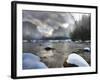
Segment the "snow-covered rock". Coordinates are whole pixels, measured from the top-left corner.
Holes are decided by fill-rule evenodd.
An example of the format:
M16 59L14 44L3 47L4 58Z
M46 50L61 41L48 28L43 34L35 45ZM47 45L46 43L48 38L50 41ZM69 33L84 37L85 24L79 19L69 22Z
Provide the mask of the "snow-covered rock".
M90 52L92 50L88 47L86 47L85 46L84 51Z
M67 63L74 64L80 67L88 67L89 65L82 57L77 54L73 53L69 55L67 60L66 61Z
M23 53L23 69L35 69L48 68L43 62L40 62L40 58L37 56L31 53Z
M35 61L40 61L40 58L37 56L31 53L23 53L23 60L28 60L29 59Z
M48 68L43 62L41 62L35 61L37 62L29 60L25 60L23 63L23 69L37 69Z

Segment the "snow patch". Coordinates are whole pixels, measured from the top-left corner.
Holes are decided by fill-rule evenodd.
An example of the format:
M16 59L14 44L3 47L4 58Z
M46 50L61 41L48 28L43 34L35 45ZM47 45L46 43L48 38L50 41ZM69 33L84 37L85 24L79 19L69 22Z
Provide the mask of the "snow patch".
M43 62L40 62L40 58L37 56L31 53L23 53L23 69L35 69L48 68Z
M67 61L67 63L69 63L77 65L80 67L88 67L89 65L82 57L74 53L73 53L69 55Z
M91 49L89 47L85 47L84 50L85 51L89 51L90 53Z

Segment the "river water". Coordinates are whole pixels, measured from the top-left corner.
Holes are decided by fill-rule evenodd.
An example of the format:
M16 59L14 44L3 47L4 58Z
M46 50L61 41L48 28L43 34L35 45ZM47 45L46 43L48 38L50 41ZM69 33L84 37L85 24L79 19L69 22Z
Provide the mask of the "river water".
M23 42L23 53L28 52L28 53L32 53L40 57L42 62L43 62L50 68L59 68L63 67L64 62L68 57L68 55L74 52L79 52L76 54L78 54L84 58L89 64L90 66L91 62L90 60L91 56L90 52L86 53L88 52L84 52L80 51L85 47L89 47L90 49L90 43L78 43L71 41L51 41L53 42L48 41L42 42L43 41L39 41L37 42ZM50 47L54 49L52 50L46 51L45 49L46 47Z

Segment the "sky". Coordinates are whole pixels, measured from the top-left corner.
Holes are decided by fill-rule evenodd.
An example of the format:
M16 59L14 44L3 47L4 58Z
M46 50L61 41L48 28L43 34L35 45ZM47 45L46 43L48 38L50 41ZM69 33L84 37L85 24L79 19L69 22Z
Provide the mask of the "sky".
M36 28L40 36L46 37L50 37L55 35L56 36L60 36L58 35L64 36L62 35L67 36L69 36L69 34L74 28L75 21L77 21L81 20L83 15L89 15L85 13L86 14L80 13L75 13L59 12L52 12L40 11L24 10L23 11L23 22L28 22L36 25ZM32 35L32 37L36 36L31 34L33 33L30 32L33 31L26 28L27 30L25 30L25 36L26 34L27 36L26 32L27 33L29 34L27 35ZM29 26L31 25L24 25L23 27L25 28L24 26L28 27ZM34 34L37 32L35 31L36 32L32 34ZM55 33L53 32L58 31ZM60 31L58 30L61 29Z
M78 13L71 13L75 20L77 21L81 20L83 15L89 16L87 15L90 15L85 13L85 14L80 13L82 14Z

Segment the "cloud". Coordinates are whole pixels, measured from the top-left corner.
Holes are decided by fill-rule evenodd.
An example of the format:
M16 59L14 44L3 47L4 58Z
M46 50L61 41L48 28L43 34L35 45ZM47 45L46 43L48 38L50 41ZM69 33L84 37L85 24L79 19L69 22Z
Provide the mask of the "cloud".
M40 37L52 37L53 35L59 36L60 35L64 34L68 35L69 31L68 31L71 27L71 30L75 22L71 14L67 12L53 12L47 11L49 12L45 11L37 11L27 10L23 10L23 21L29 21L31 23L36 25L36 29L34 30L36 30L34 34L34 31L33 34L32 32L33 36L31 35L32 37L36 36L34 35L36 32L36 31L41 34ZM62 29L61 32L59 32L59 27L62 27L60 29ZM55 31L58 32L58 35L57 34L57 33L55 35ZM30 30L29 31L30 33Z
M37 26L38 31L42 34L42 35L47 37L52 35L54 30L53 28L48 26L48 27L44 25L42 26Z

